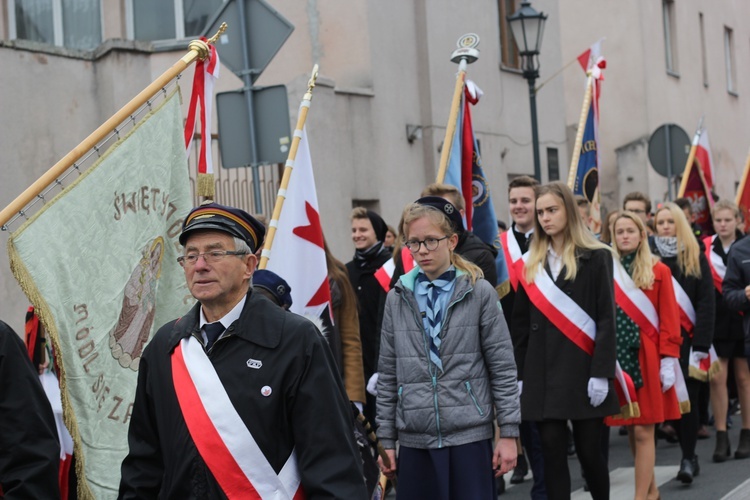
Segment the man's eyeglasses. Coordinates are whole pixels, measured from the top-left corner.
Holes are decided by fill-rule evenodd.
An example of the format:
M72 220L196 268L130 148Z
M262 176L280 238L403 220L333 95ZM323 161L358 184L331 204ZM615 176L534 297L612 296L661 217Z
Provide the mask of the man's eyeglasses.
M428 251L434 251L439 246L439 242L448 238L448 236L445 236L441 238L427 238L424 240L409 240L405 242L405 246L407 247L410 252L414 253L418 252L423 243L425 247Z
M217 263L229 255L239 256L248 254L244 251L235 251L213 250L213 251L202 253L191 253L177 258L177 262L183 267L191 267L195 265L200 257L203 257L206 263L211 264Z
M634 213L638 215L645 214L646 214L646 210L640 209L630 209L629 211Z

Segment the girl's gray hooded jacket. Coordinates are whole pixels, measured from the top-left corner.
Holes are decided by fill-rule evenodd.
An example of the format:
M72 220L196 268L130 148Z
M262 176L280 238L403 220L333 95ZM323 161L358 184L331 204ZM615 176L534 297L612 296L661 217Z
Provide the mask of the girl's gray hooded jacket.
M441 340L440 354L445 372L441 373L429 359L428 351L429 341L413 291L419 267L402 276L387 296L381 336L377 405L378 437L386 449L393 449L397 440L404 446L427 449L455 446L492 438L493 407L502 437L517 437L521 420L515 361L508 328L495 290L486 280L479 279L473 286L467 274L459 270L440 334Z

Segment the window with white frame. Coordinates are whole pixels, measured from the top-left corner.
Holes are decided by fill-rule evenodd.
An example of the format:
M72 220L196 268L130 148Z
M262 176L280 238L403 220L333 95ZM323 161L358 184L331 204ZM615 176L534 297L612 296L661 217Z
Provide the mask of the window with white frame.
M10 39L28 40L76 49L91 50L97 47L102 40L101 0L8 0L7 7L9 34Z
M128 0L127 5L128 29L128 36L132 39L149 41L179 39L200 35L209 21L225 0Z
M724 42L725 64L726 69L727 91L732 94L737 94L736 77L736 70L733 31L730 27L725 27L724 32Z
M668 73L674 76L678 75L677 47L675 15L675 4L674 0L662 0L663 14L663 26L665 47L666 69Z

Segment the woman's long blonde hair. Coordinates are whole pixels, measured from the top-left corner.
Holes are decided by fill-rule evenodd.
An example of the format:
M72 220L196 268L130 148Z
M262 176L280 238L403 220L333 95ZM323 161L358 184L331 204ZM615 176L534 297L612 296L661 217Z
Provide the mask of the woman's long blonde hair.
M408 228L411 223L425 216L447 236L450 237L457 233L450 221L442 212L433 207L416 203L411 203L405 207L400 228L399 228L403 238L408 238ZM450 263L458 270L464 271L469 277L472 285L479 279L484 277L482 270L476 265L463 258L454 251L450 251Z
M700 249L691 227L682 209L674 203L670 202L666 202L656 212L654 219L658 235L658 218L660 213L666 210L670 212L675 223L675 232L677 243L677 260L678 266L683 275L697 278L701 278L700 259Z
M560 182L554 182L539 187L536 192L537 201L543 195L550 194L562 201L566 214L567 223L564 232L565 236L562 257L562 262L566 270L565 279L570 280L575 278L577 274L577 266L576 249L606 249L611 252L610 247L598 241L581 220L573 194L568 186ZM541 264L546 264L547 251L552 239L543 231L537 215L535 219L535 228L529 251L529 257L525 265L525 274L527 282L532 283Z
M635 254L635 258L632 265L632 271L631 276L636 286L641 289L652 289L655 278L653 270L653 266L657 259L652 255L648 242L648 236L645 226L640 217L630 211L620 211L614 221L613 226L616 230L616 223L621 219L627 219L632 221L636 226L641 237L641 240ZM616 244L616 232L613 231L613 249L618 258L621 257L619 250Z

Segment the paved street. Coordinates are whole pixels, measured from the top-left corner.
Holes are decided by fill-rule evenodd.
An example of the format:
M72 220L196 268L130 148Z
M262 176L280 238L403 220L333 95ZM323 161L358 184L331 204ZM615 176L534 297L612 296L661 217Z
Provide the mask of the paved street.
M656 474L662 499L697 500L739 500L750 499L750 459L740 460L730 459L722 464L712 463L711 458L714 447L714 429L710 428L711 438L698 441L697 452L699 457L701 470L699 475L689 487L674 479L677 473L681 456L678 444L671 444L659 439L657 447ZM619 436L616 429L611 429L610 462L611 500L627 500L633 498L633 484L634 480L631 455L627 443L627 437ZM575 457L570 457L569 462L572 478L573 500L591 499L590 495L583 491L579 464ZM500 498L506 500L530 498L531 478L529 473L525 482L520 485L509 485L509 475L506 475L507 491ZM729 432L733 453L739 439L740 414L733 416L735 425Z

